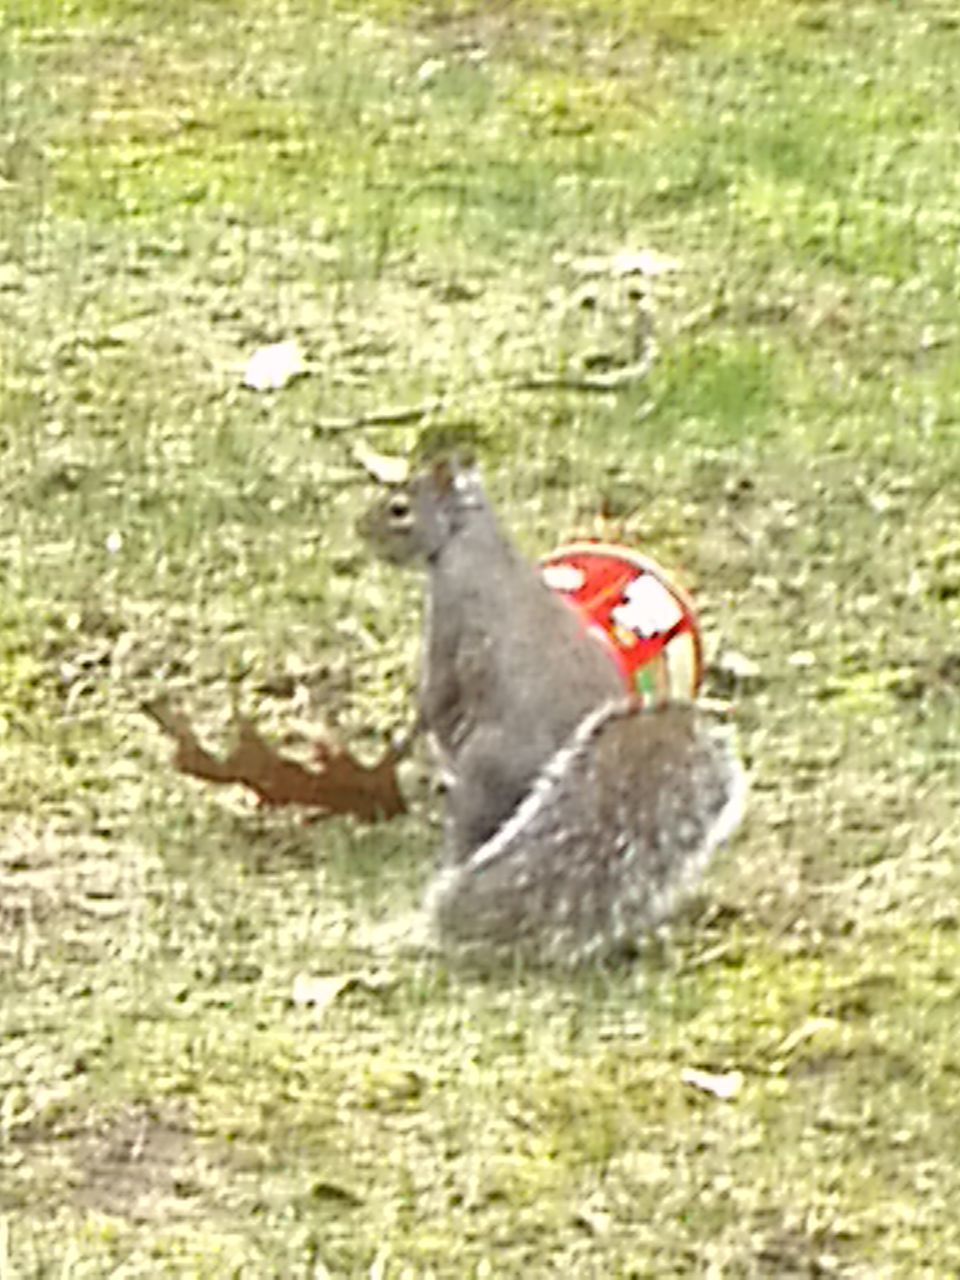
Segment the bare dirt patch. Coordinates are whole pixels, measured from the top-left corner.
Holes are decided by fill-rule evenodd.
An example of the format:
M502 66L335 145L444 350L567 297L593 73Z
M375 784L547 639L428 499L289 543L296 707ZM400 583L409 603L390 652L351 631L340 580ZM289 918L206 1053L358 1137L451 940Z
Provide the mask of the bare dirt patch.
M154 1220L184 1211L187 1200L197 1186L190 1170L195 1158L191 1135L185 1123L174 1115L163 1115L149 1107L130 1106L95 1125L76 1139L71 1156L78 1180L74 1195L75 1201L82 1207L141 1221Z

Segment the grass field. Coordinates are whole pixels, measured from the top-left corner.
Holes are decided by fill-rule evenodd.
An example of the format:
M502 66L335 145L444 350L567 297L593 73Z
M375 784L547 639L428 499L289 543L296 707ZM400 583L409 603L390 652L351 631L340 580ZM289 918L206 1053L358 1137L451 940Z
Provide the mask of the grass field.
M95 1277L945 1277L960 1274L960 358L960 25L952 0L579 0L544 2L9 0L0 18L0 762L0 1278ZM571 978L469 974L402 944L390 928L417 902L440 842L423 759L404 774L413 811L391 824L305 823L180 777L139 703L163 690L182 700L216 744L238 706L275 734L334 731L371 759L408 716L416 660L419 584L371 561L352 526L371 495L352 446L402 453L437 431L475 441L499 508L531 554L578 533L637 543L679 571L701 606L711 656L708 692L733 699L753 785L748 820L659 955L632 968ZM276 394L245 390L240 371L259 345L295 337L311 372ZM336 430L338 420L441 398L441 407L410 425ZM743 1073L739 1094L726 1102L683 1082L684 1068ZM290 999L296 975L330 978L337 997L313 1009ZM642 351L654 356L648 376L607 392L598 385ZM644 252L658 271L618 278L615 255Z

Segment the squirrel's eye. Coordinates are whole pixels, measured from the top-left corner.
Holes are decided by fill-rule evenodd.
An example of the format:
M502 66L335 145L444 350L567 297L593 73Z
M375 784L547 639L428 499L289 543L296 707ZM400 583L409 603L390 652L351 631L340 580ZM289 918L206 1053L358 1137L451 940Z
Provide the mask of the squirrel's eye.
M397 518L404 518L409 515L410 509L410 501L405 495L399 494L391 498L388 505L388 509L391 515Z

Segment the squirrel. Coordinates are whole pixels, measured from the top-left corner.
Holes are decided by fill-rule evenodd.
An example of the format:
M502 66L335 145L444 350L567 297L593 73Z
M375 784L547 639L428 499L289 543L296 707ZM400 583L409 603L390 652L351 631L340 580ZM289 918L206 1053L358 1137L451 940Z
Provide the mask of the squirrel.
M425 565L427 584L418 722L430 737L446 786L446 825L442 863L427 894L428 911L441 942L481 954L510 952L542 962L573 965L629 949L667 919L682 891L695 881L717 846L728 838L740 819L745 788L744 773L731 743L691 706L680 702L644 708L627 695L616 664L569 603L553 592L502 531L474 467L454 459L438 462L392 490L361 519L360 532L391 563Z

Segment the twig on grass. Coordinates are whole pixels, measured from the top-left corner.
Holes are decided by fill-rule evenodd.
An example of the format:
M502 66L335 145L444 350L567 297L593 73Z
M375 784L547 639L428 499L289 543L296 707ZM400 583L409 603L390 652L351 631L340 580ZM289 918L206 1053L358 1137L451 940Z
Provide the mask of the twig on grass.
M522 375L509 379L505 384L512 389L530 391L551 390L565 390L583 392L608 392L622 389L642 380L648 375L652 366L652 359L645 358L640 361L601 372L578 375L574 374L540 374Z
M441 397L435 397L416 405L400 406L369 411L354 416L322 418L313 424L313 431L319 434L330 432L353 430L367 427L401 425L419 421L444 407L447 401Z
M587 393L607 393L624 389L641 381L648 376L653 362L652 355L641 360L602 372L579 374L557 374L539 373L512 375L492 380L492 385L498 385L508 390L533 392L542 391L567 391ZM373 427L396 426L417 422L449 406L447 397L434 397L420 403L375 409L355 415L321 418L313 424L313 431L317 434L356 430Z

